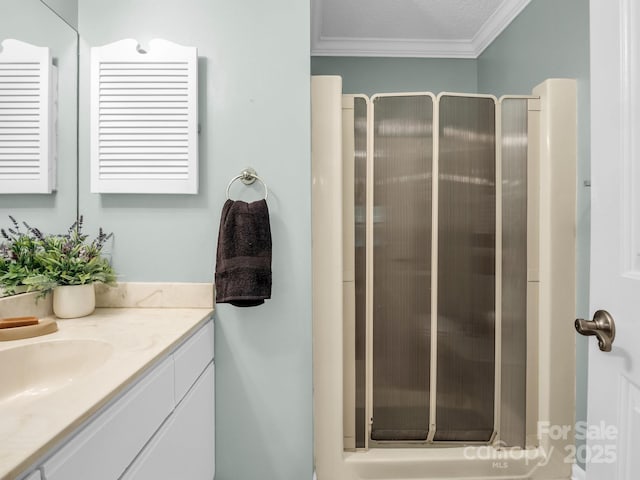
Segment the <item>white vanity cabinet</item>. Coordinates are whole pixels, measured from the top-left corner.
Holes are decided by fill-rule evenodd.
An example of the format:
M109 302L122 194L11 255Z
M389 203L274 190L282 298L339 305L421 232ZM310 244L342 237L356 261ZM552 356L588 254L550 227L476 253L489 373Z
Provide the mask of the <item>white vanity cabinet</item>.
M118 480L169 479L212 480L215 472L214 453L214 343L213 321L209 320L194 334L155 366L123 394L100 412L39 467L43 480Z
M123 476L121 480L195 479L205 479L210 480L214 479L213 442L213 434L214 414L212 406L212 396L214 380L214 365L210 365L187 394L182 402Z

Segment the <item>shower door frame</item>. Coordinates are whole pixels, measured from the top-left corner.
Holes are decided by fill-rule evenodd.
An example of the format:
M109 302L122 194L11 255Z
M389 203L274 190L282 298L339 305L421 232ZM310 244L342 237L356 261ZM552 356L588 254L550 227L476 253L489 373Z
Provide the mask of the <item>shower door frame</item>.
M477 98L492 100L494 106L495 138L495 195L496 199L495 222L495 269L494 382L493 433L489 442L477 441L466 441L465 445L473 444L482 445L491 444L496 438L499 427L500 369L501 309L501 264L499 252L502 244L501 215L501 186L500 110L498 106L502 98L536 98L531 96L506 96L499 99L493 95L452 92L442 92L436 95L431 92L403 92L399 93L381 93L368 97L364 95L348 95L348 97L365 99L367 104L367 150L366 233L366 359L365 448L380 446L456 446L462 443L453 441L434 441L437 425L436 415L438 334L438 290L439 158L440 101L444 97ZM373 388L374 380L373 371L374 349L373 341L374 289L374 208L375 204L374 191L375 165L374 157L375 147L374 137L375 111L374 102L380 98L396 98L399 97L427 97L431 99L433 108L432 124L431 213L431 279L430 340L429 413L428 438L424 441L380 441L372 440L373 412Z

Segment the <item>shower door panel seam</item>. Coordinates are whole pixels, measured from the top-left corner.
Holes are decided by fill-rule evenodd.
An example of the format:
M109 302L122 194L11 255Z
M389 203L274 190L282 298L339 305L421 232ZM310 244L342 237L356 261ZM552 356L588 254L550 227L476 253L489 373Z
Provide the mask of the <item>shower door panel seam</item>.
M366 382L365 389L366 393L365 416L366 435L365 440L365 449L369 449L372 431L373 413L373 215L374 201L373 196L374 186L373 177L374 173L373 140L374 111L373 106L373 98L368 98L367 103L367 161L366 184L366 315L366 329L365 333L366 341L366 349L365 353L366 363Z
M437 343L438 313L438 235L439 171L439 135L435 133L439 132L439 97L435 97L433 103L433 116L432 129L433 133L432 170L432 237L431 260L432 264L431 273L431 342L430 369L430 396L429 405L430 415L429 434L427 439L427 443L433 443L435 435L437 422L436 413L437 375L437 352L438 347Z
M489 444L500 438L501 414L502 368L502 104L501 100L496 103L495 114L495 146L495 196L496 200L495 211L496 232L495 247L495 326L494 339L495 343L494 390L494 432Z

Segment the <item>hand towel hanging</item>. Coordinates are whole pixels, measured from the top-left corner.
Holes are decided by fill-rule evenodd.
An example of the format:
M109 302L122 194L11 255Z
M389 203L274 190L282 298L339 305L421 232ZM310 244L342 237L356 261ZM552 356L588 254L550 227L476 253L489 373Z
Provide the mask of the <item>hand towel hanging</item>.
M241 307L257 306L264 303L265 299L271 298L272 273L271 268L272 246L268 207L265 199L249 203L227 199L222 210L217 249L215 274L216 296L216 303L228 303Z

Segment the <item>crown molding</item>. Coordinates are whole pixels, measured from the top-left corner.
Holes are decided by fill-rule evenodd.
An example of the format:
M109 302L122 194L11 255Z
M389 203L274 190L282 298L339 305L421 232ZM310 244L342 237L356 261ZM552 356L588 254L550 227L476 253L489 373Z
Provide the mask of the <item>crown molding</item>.
M357 38L319 37L312 45L311 55L316 56L343 56L366 57L387 57L458 58L477 58L473 42L460 40L454 41L443 41L426 39L422 40L387 38L383 39L377 38Z
M472 40L476 54L476 58L481 55L484 50L496 39L527 6L531 0L508 0L503 2L481 27Z
M441 40L437 39L366 38L346 37L331 37L319 35L322 30L321 19L322 0L315 0L312 4L311 41L311 56L392 57L437 58L461 58L476 59L518 15L532 0L507 0L503 2L482 26L472 39Z

